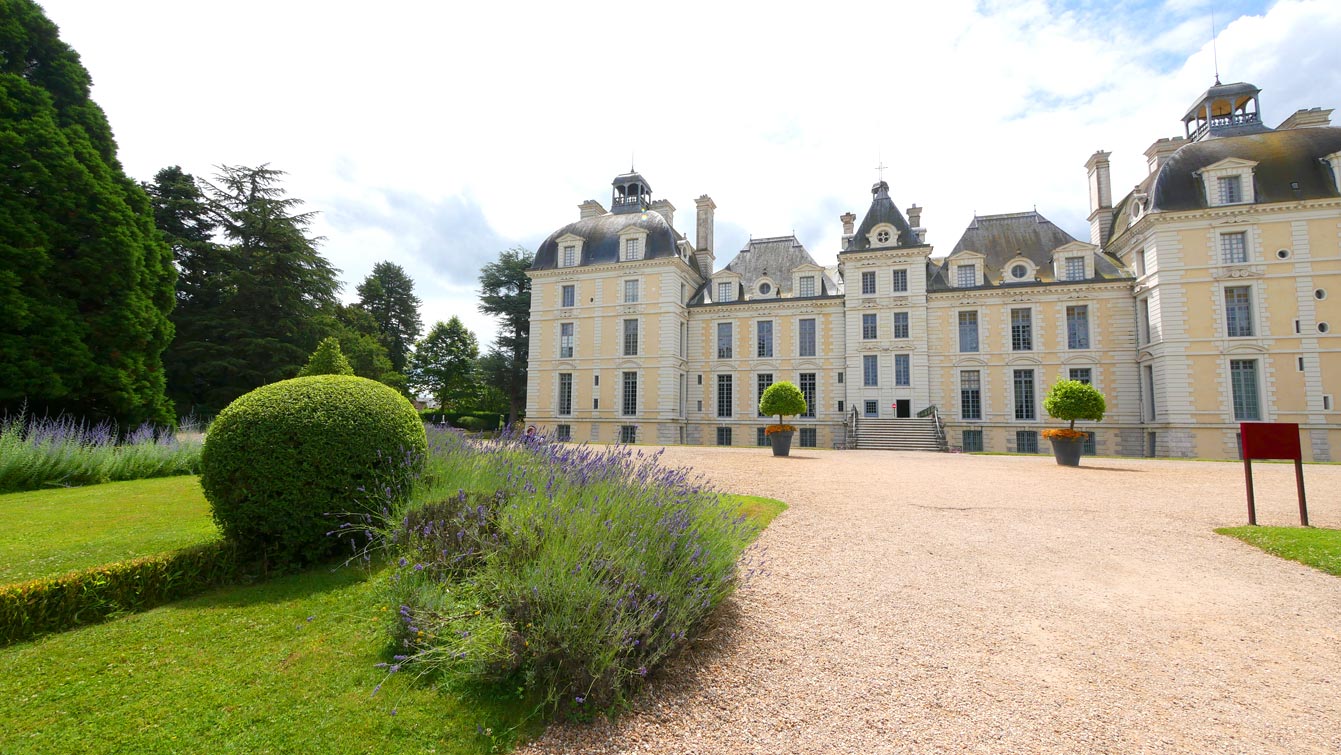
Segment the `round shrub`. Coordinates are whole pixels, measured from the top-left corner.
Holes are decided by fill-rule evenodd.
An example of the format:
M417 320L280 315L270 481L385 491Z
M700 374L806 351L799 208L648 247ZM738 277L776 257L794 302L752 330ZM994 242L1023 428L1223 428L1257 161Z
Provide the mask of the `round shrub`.
M1045 411L1053 418L1069 421L1072 429L1076 420L1088 420L1099 421L1103 419L1106 409L1104 396L1093 386L1079 381L1063 379L1056 382L1050 389L1043 403Z
M780 381L772 384L765 390L762 396L759 409L762 414L770 416L777 415L781 423L783 415L800 415L806 412L807 406L803 393L795 384L788 381Z
M427 453L426 430L410 402L394 390L373 380L350 376L324 375L291 379L263 386L235 400L217 416L206 437L201 460L201 483L215 519L226 537L270 562L303 564L329 557L341 542L325 533L338 529L342 520L327 515L393 508L405 499Z

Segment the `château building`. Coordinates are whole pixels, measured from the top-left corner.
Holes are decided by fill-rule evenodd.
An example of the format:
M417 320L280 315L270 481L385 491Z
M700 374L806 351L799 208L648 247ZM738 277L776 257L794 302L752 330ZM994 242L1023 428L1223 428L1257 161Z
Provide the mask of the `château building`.
M775 379L795 381L807 398L808 413L795 419L801 447L906 447L1025 452L1047 451L1040 431L1056 424L1042 409L1043 394L1060 377L1091 382L1108 397L1105 421L1086 424L1091 454L1232 458L1238 454L1238 422L1298 422L1308 457L1331 461L1341 449L1333 392L1341 374L1341 344L1329 331L1341 315L1341 128L1330 127L1330 109L1300 110L1272 130L1262 120L1256 86L1215 83L1188 109L1181 137L1158 139L1146 152L1150 173L1130 193L1114 202L1107 152L1089 158L1090 238L1077 240L1035 211L975 217L947 255L933 254L917 205L900 212L883 181L874 185L865 215L843 214L836 267L821 266L794 236L753 239L719 270L714 242L714 201L704 194L695 201L695 238L677 232L672 203L652 199L651 184L636 171L615 177L609 210L593 199L581 204L579 219L553 233L538 248L533 266L527 421L573 441L761 445L766 419L757 414L759 396Z

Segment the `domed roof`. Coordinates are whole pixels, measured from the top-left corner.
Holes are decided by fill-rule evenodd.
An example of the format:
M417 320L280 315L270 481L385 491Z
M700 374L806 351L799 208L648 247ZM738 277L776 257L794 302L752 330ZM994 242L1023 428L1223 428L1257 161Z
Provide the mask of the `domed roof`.
M558 239L570 233L583 239L581 256L577 264L581 266L614 263L620 260L619 234L631 226L636 226L648 233L642 259L675 257L677 253L678 234L657 211L646 211L639 213L615 214L611 213L583 219L565 226L552 234L538 247L531 270L544 270L558 268Z
M1172 154L1161 167L1151 189L1148 210L1153 211L1175 211L1207 208L1206 198L1198 172L1229 157L1255 162L1253 188L1256 202L1263 203L1335 197L1339 195L1329 169L1320 159L1341 149L1341 127L1294 129L1212 139L1186 144Z

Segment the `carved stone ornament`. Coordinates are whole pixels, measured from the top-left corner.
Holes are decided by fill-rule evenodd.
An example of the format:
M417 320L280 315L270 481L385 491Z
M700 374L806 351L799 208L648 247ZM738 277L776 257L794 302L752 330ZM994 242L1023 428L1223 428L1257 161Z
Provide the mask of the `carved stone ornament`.
M1212 277L1219 279L1235 279L1261 277L1265 275L1265 266L1259 265L1239 265L1235 266L1221 267L1212 270Z

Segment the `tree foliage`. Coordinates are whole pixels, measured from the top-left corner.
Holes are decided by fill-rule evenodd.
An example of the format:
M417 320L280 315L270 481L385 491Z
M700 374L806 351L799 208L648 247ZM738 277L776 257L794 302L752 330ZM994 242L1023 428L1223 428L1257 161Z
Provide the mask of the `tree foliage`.
M0 313L0 411L11 411L26 403L31 411L69 413L95 420L110 419L129 427L148 421L171 425L175 418L166 396L161 354L171 339L174 276L171 254L154 229L152 209L142 189L124 175L108 123L101 109L89 99L91 81L75 52L59 39L57 28L31 0L0 0L0 219Z
M454 316L447 322L436 322L426 337L417 345L412 357L408 377L412 388L433 395L439 409L451 411L468 405L473 407L477 392L475 362L479 355L478 342L474 334L465 327L459 317Z
M342 351L338 340L334 336L323 339L309 359L307 363L298 373L298 377L304 377L318 375L354 375L354 371Z
M394 370L404 372L408 363L409 355L423 328L419 313L421 301L414 293L414 282L401 267L387 260L376 264L368 277L358 286L359 306L372 316L378 327L381 339L386 348Z
M1076 420L1101 421L1106 413L1106 404L1103 394L1091 385L1075 380L1064 380L1056 382L1050 389L1042 405L1051 417L1069 422L1072 430Z
M803 393L794 383L787 381L780 381L772 384L765 390L761 398L759 410L766 415L777 415L781 425L783 415L800 415L806 411L807 405Z
M493 346L504 358L499 364L498 384L509 398L508 421L514 422L521 418L526 402L526 383L528 366L531 282L527 274L534 257L530 251L518 247L502 251L498 260L487 264L482 268L480 278L481 294L479 307L482 312L500 318L499 328Z

